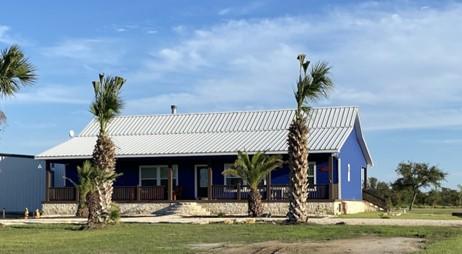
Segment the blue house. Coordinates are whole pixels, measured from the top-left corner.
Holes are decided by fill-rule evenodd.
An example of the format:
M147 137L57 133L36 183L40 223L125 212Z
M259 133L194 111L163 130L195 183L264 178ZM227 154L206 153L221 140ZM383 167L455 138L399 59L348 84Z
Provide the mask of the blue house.
M288 128L294 116L294 110L272 110L208 113L196 113L180 114L172 109L172 114L156 115L134 115L117 117L109 124L109 133L117 147L117 171L123 174L115 182L113 200L123 206L129 204L150 204L151 210L161 208L152 204L171 204L180 202L195 202L209 210L219 212L218 203L245 203L249 190L241 179L222 175L223 170L231 166L240 150L250 153L264 151L268 154L280 154L287 160L287 142ZM363 188L368 169L373 163L361 130L358 107L326 107L311 109L309 117L309 192L309 202L312 208L329 206L327 213L345 212L347 208L355 210L363 202ZM75 204L77 194L71 182L67 182L65 187L55 187L51 181L52 169L56 164L64 164L67 178L77 181L76 168L91 157L99 127L97 121L93 120L78 135L36 156L35 158L46 161L46 195L43 208L56 209L58 204ZM271 173L261 187L261 193L269 210L272 203L285 207L288 197L289 167L285 165Z

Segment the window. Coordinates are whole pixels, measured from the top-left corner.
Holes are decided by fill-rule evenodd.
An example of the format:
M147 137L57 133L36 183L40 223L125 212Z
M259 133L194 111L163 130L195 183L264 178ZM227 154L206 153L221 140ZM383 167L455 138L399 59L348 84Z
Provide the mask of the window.
M224 178L224 185L229 185L236 186L239 182L242 186L243 183L241 177L237 176L225 175ZM231 168L234 165L232 164L224 164L224 170Z
M308 184L309 188L314 188L314 187L316 184L316 163L314 162L309 162L308 169Z
M350 182L351 170L350 164L348 162L347 169L347 181Z
M156 165L154 166L140 166L139 177L140 175L140 182L139 182L141 186L167 186L168 184L168 166L166 165ZM177 165L173 165L173 173L172 178L174 182L177 186L178 184L178 169Z

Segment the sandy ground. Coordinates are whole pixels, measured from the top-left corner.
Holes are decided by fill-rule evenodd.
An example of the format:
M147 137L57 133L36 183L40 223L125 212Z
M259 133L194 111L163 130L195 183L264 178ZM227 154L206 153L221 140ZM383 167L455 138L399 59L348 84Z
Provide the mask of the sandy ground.
M197 244L191 245L191 248L199 253L212 253L235 254L247 253L264 254L302 253L321 253L325 254L348 253L354 254L357 253L378 253L376 254L410 253L415 252L423 248L425 243L423 239L395 237L390 238L368 237L360 237L362 238L323 241L311 241L287 243L276 241L270 241L243 245L218 243Z
M381 225L404 226L453 226L462 227L462 220L434 220L392 219L369 219L347 218L333 218L328 217L324 218L310 218L308 223L324 225L340 224L355 225ZM246 222L250 218L206 218L171 216L154 216L150 217L132 217L122 218L120 222L131 223L187 223L198 224L221 223L225 222L240 223ZM0 219L0 224L9 225L34 224L83 224L87 220L80 218L42 218L40 219L4 219L6 220ZM285 220L285 218L258 218L256 222L281 222Z

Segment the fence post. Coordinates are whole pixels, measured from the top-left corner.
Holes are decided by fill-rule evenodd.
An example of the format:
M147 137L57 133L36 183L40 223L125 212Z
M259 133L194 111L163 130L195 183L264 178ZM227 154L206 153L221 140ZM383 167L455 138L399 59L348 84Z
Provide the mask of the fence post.
M210 163L208 166L208 200L212 200L213 198L212 188L213 184L212 180L213 174L212 168Z
M45 161L45 189L46 187L45 196L45 201L50 201L50 195L49 193L51 185L51 166L49 161Z
M271 199L272 189L271 176L271 172L269 172L267 177L266 192L267 197L266 195L266 197L269 202Z
M168 167L168 182L167 186L168 190L168 194L167 197L169 201L173 201L173 168L171 164L169 164Z
M140 186L136 186L135 194L136 196L136 200L139 201L141 200L140 190Z
M2 210L2 218L5 219L6 217L6 212L4 207Z
M240 183L237 183L237 200L241 200L241 187Z

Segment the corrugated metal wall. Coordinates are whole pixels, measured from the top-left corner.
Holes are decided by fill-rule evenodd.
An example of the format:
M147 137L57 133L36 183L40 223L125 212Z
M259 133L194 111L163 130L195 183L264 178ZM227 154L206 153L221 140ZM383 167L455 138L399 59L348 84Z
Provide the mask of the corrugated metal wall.
M26 207L31 211L41 208L41 203L44 199L45 183L45 165L43 161L36 161L32 158L11 156L4 156L0 155L0 209L5 208L7 212L22 212ZM41 169L37 166L41 163Z

